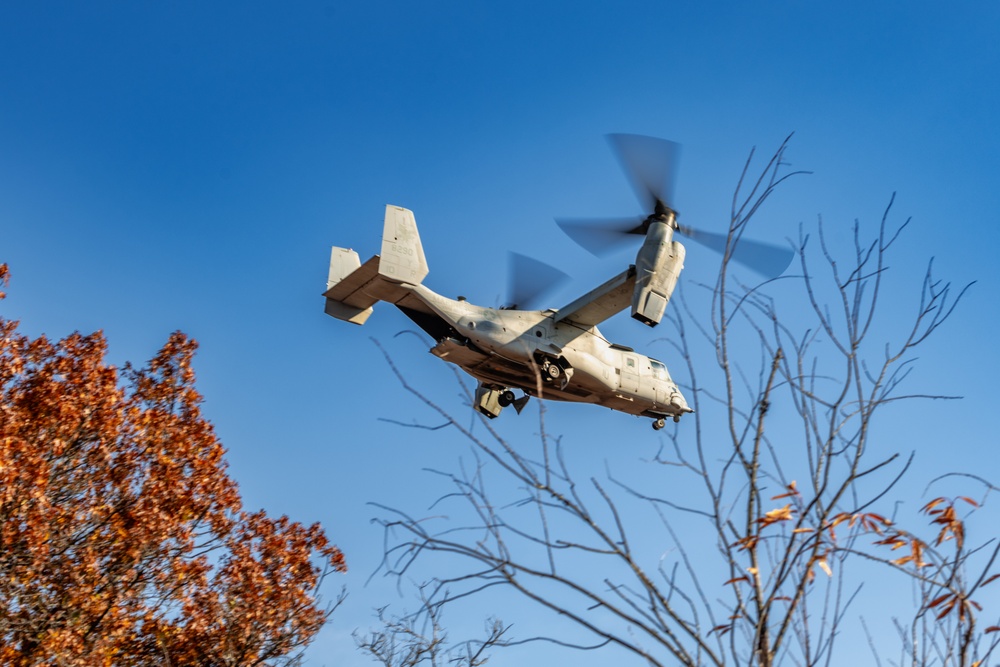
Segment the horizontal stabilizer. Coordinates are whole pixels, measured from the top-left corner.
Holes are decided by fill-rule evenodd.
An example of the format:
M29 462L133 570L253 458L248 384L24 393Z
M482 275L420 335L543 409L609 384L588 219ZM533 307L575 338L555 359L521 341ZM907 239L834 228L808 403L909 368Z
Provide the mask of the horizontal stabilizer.
M375 255L362 266L356 251L333 246L331 253L330 271L326 291L322 294L326 297L325 312L330 316L360 325L368 319L378 299L364 290L379 279L378 269L379 257Z
M325 293L325 312L330 316L360 325L368 319L376 302L385 301L424 315L433 316L433 311L411 292L429 272L412 211L391 205L386 207L381 255L375 255L362 265L356 251L337 247L332 248L328 280Z
M342 302L346 305L357 308L366 308L372 306L378 299L365 293L364 289L379 277L378 268L380 259L377 255L372 257L363 266L359 263L357 253L349 250L345 252L353 256L353 261L358 263L357 268L339 278L334 278L336 259L340 253L344 253L345 249L333 247L331 257L331 277L328 283L328 289L324 294L327 298ZM344 269L351 264L343 261L341 265Z

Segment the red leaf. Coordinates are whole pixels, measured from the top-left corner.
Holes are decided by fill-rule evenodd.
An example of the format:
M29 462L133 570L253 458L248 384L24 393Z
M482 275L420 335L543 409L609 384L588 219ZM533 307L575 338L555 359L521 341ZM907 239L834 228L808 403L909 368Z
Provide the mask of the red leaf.
M932 513L932 510L938 505L946 501L945 497L939 497L934 499L925 505L921 510L926 513Z
M949 592L941 595L931 601L927 606L928 608L932 608L936 606L953 595Z

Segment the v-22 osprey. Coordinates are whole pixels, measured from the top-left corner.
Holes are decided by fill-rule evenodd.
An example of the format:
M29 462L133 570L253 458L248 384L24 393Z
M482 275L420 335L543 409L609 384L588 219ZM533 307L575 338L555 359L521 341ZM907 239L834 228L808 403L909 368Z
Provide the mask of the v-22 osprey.
M360 325L366 322L378 301L390 302L435 340L430 353L456 365L476 379L475 409L489 418L496 418L504 408L512 405L519 414L531 397L595 404L628 414L652 418L656 430L692 411L663 362L607 340L596 326L630 306L632 317L651 327L660 323L684 265L685 247L674 238L675 231L716 249L725 248L726 237L678 225L676 211L670 206L678 149L675 143L646 136L616 134L608 137L649 214L620 220L559 221L561 228L590 251L607 250L616 239L635 234L645 237L633 265L579 298L558 309L526 310L513 307L493 308L474 305L461 297L453 299L440 295L423 284L429 270L412 211L390 204L385 211L381 252L362 264L357 251L333 246L325 297L325 313L335 318ZM737 259L766 274L779 275L791 259L791 250L747 241Z

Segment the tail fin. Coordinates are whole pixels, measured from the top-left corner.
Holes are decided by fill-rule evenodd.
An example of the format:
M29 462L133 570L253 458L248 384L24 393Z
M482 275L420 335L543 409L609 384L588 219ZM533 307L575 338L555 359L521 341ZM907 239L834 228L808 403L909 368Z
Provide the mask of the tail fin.
M329 274L326 293L325 312L330 316L360 325L364 324L373 311L372 307L377 300L362 292L361 288L377 276L379 257L375 256L362 266L357 253L349 249L332 247Z
M412 211L399 207L388 205L386 209L379 269L379 274L392 281L419 285L428 273L428 268Z
M374 256L362 265L356 251L337 247L332 248L326 296L325 312L332 317L361 325L368 319L376 302L382 300L396 303L408 293L406 287L419 284L428 273L428 269L412 211L391 205L386 207L381 256Z

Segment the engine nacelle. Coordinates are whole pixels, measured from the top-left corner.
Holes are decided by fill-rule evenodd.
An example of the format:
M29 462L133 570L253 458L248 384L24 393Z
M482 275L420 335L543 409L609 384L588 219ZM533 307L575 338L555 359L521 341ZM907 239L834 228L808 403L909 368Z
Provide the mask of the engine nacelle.
M636 262L636 279L632 303L632 317L652 327L660 322L684 265L685 249L681 243L673 240L673 229L668 223L656 220L650 222L645 240L637 255Z

